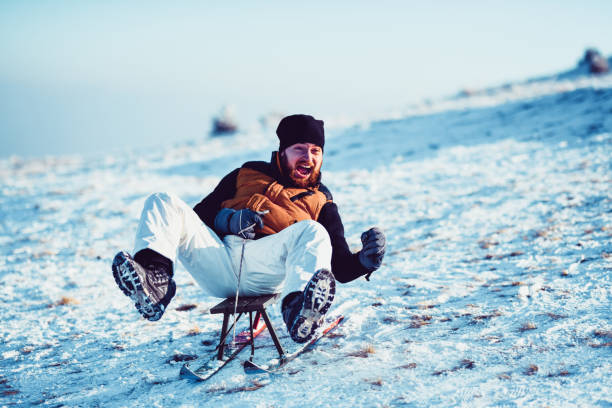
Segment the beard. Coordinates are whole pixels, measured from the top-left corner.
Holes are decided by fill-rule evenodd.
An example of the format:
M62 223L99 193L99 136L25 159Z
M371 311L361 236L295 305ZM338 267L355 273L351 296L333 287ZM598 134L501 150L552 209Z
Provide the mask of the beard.
M313 170L310 175L306 178L296 178L294 174L296 170L294 168L290 168L285 155L282 152L280 155L280 162L282 169L283 174L287 175L291 180L295 186L302 188L314 187L319 184L320 176L320 169ZM297 162L295 166L302 164L309 164L304 162Z

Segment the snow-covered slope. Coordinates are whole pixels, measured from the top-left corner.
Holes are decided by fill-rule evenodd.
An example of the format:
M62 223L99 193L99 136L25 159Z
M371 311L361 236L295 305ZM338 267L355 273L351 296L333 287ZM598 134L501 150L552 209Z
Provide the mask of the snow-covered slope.
M389 246L384 265L368 282L362 279L340 287L332 313L345 312L350 318L332 339L324 339L316 350L291 363L283 374L274 378L246 376L236 363L205 384L194 384L178 379L179 358L212 353L221 319L206 312L220 299L205 297L180 264L176 272L178 293L160 323L145 322L116 287L109 268L117 250L130 249L142 203L150 192L171 190L193 205L211 190L225 173L247 160L267 160L276 143L274 135L240 135L233 138L196 141L151 152L126 152L91 160L78 157L35 159L11 158L0 162L0 406L255 406L567 406L612 406L610 383L612 335L611 309L612 227L612 77L532 81L420 106L382 120L333 132L326 143L324 180L339 205L350 244L358 250L360 232L375 224L386 230ZM273 355L272 340L265 334L258 338L258 358ZM279 329L284 326L277 310L272 315Z

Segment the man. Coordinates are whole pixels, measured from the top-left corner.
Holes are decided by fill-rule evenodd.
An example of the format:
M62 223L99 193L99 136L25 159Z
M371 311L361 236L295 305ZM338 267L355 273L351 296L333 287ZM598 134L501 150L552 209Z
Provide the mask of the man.
M146 318L153 321L160 319L176 290L173 274L173 260L177 257L202 288L212 296L227 297L238 294L247 296L282 292L282 314L292 340L301 343L308 341L322 321L334 298L336 280L344 284L380 268L386 247L384 234L376 227L361 234L363 249L354 255L348 248L341 219L330 192L320 181L324 144L324 122L307 115L292 115L281 120L276 131L280 143L278 152L273 152L271 162L248 162L224 177L213 191L192 209L177 197L166 193L152 194L145 203L137 233L133 259L127 252L119 252L112 263L113 274L118 285L126 295L132 298L138 311Z

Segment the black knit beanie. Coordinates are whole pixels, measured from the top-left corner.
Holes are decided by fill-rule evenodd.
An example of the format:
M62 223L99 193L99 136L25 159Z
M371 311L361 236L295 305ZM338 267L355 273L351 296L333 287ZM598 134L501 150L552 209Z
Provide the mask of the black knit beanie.
M312 143L322 148L323 150L325 141L324 132L324 121L316 119L309 115L298 114L284 117L278 125L276 132L280 141L279 152L290 146L297 143Z

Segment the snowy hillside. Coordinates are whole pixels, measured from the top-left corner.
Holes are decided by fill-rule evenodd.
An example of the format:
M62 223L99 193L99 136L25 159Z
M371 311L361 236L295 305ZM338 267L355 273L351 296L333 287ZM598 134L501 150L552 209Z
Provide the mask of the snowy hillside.
M386 230L389 246L383 267L368 282L362 279L340 287L331 314L343 312L350 318L334 335L294 362L279 377L247 376L237 361L206 383L196 384L179 379L180 360L212 353L221 319L207 310L220 300L204 296L181 265L176 272L178 291L168 311L157 324L142 320L129 300L117 289L110 271L111 258L121 249L131 250L138 218L145 196L154 191L173 191L193 205L209 192L224 174L248 160L267 160L277 141L273 134L196 141L151 152L122 152L92 160L76 157L33 159L12 158L0 161L0 406L229 406L277 407L330 406L338 407L517 406L612 406L612 323L611 318L612 222L612 76L533 81L416 107L386 119L329 134L325 153L324 180L338 203L350 244L358 250L360 232L376 224ZM271 356L275 350L267 333L258 338L257 356ZM271 315L279 330L284 327L276 307Z

